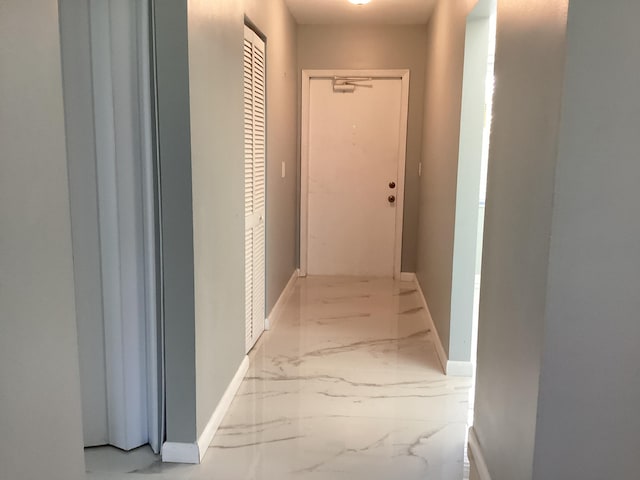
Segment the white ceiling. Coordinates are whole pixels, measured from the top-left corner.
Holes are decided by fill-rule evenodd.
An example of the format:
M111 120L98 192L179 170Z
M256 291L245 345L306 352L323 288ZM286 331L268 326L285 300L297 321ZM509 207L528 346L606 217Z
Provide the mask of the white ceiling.
M300 24L426 24L437 0L371 0L369 4L360 6L351 4L348 0L285 0L293 15Z

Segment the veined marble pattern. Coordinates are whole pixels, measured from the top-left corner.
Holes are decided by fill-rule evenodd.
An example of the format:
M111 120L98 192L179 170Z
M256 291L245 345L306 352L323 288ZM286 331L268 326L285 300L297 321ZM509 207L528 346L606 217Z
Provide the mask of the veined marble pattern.
M251 366L202 464L198 466L169 466L158 464L137 473L158 475L161 479L286 480L412 480L462 480L466 475L465 450L471 379L449 378L443 374L438 361L427 319L414 283L388 279L310 277L299 280L274 328L263 336L251 355Z

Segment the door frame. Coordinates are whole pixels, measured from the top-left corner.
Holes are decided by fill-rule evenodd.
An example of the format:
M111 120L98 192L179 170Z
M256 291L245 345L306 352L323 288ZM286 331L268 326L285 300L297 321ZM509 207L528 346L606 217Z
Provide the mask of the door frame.
M309 142L310 94L310 83L312 79L330 79L337 76L364 77L376 79L400 79L402 84L401 99L400 132L400 143L398 151L397 190L397 200L394 243L394 278L399 279L401 272L401 264L404 212L405 175L407 140L410 71L406 69L362 70L348 70L340 69L318 70L303 69L302 73L301 120L301 157L300 180L300 229L299 233L300 251L300 276L307 276L308 246L308 198Z

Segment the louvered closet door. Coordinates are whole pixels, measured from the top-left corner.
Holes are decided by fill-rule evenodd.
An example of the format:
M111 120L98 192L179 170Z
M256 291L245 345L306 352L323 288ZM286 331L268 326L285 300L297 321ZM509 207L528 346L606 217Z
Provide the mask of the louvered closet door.
M265 218L266 142L265 138L266 118L265 43L249 28L245 26L244 53L244 134L245 154L244 158L245 178L245 273L246 291L245 308L246 336L246 351L250 350L264 330L265 326Z

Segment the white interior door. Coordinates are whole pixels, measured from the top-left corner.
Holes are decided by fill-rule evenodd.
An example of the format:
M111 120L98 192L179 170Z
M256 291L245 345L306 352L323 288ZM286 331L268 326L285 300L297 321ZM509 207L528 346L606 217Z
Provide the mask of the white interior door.
M245 27L244 50L244 142L245 156L244 160L245 176L245 312L246 349L249 352L265 329L265 246L266 154L266 53L264 41L250 28Z
M399 163L406 139L402 134L402 119L403 83L401 78L375 78L369 81L356 82L356 89L334 89L334 81L330 78L311 78L309 87L308 134L307 273L311 275L342 275L393 276L396 264L397 222L401 201L403 180Z
M146 318L142 177L140 115L138 95L137 38L136 10L134 3L97 0L90 0L90 7L94 89L99 223L102 267L103 304L106 363L108 423L108 443L127 451L148 442L147 415L147 389L145 316Z
M70 163L70 185L72 209L74 261L75 272L83 275L76 278L77 312L84 436L85 446L108 444L127 450L149 443L158 452L162 435L161 404L161 382L159 374L159 325L156 307L156 239L154 175L152 148L148 2L111 0L87 0L83 2L61 4L65 19L71 9L80 9L85 13L76 15L72 39L90 44L90 55L85 59L65 57L83 75L72 75L65 79L66 107L80 101L84 108L67 108L69 124L89 125L81 140L87 149L79 163ZM89 93L91 104L84 96L82 101L73 98L76 91ZM81 29L76 23L85 21L89 23ZM92 285L90 293L80 281ZM87 268L87 258L92 258L91 269ZM80 165L85 176L75 169ZM90 164L93 177L87 175ZM83 205L93 205L89 212Z

